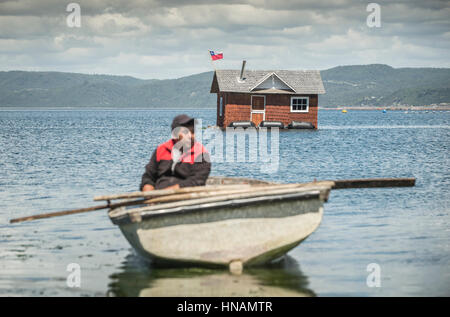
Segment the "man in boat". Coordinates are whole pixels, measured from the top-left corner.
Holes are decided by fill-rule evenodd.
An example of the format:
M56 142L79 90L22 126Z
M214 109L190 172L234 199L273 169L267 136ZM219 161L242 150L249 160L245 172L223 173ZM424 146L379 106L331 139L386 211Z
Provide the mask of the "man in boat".
M172 129L172 138L166 142L158 146L151 156L150 162L146 165L145 172L142 176L140 191L150 191L156 189L177 189L182 187L197 186L205 185L207 179L210 173L211 169L210 157L203 145L195 140L194 127L195 119L183 114L174 117L171 127Z

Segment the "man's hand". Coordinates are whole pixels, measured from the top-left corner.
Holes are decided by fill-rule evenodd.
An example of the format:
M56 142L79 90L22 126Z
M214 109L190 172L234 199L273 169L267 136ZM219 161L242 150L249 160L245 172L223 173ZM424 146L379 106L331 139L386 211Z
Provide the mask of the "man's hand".
M180 188L179 184L177 184L170 186L163 189L179 189Z
M154 190L154 186L150 185L151 184L146 184L145 186L144 184L142 191L150 191Z

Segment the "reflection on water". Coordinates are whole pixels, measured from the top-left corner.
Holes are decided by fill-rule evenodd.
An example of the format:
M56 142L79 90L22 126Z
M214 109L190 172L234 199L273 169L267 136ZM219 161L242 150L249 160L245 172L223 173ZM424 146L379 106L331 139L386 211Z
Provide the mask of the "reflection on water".
M111 282L108 286L108 295L113 296L171 296L175 297L196 296L208 296L231 297L245 296L266 297L289 296L315 296L314 292L308 288L308 279L301 271L298 262L291 257L286 256L277 262L265 266L245 269L242 275L231 275L227 270L199 268L162 268L151 266L135 254L131 254L126 257L121 268L121 272L110 275Z

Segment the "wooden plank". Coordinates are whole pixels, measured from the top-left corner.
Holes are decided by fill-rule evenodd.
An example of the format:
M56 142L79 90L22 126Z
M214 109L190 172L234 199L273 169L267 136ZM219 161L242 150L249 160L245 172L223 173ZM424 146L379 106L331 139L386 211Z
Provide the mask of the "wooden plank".
M223 197L232 197L237 194L245 195L257 192L265 193L267 190L284 189L298 187L303 187L308 184L281 184L277 185L259 185L249 186L235 185L207 186L212 188L208 191L203 192L195 191L191 193L182 194L163 196L158 196L151 199L147 199L129 200L111 204L100 205L84 208L47 213L28 216L19 218L11 219L9 223L15 223L40 219L69 215L93 211L109 208L112 209L126 206L130 206L144 204L167 203L174 203L188 200L193 202L198 201L199 198L211 198L223 199ZM205 190L205 187L192 187L196 189L201 189ZM268 186L265 188L261 188L261 186ZM234 190L229 190L230 186ZM123 196L129 196L127 193Z
M373 179L359 179L328 181L322 181L307 183L281 184L272 184L250 185L246 184L232 185L218 185L181 188L176 190L158 190L147 192L138 192L96 197L96 200L108 200L108 204L100 205L84 208L55 212L35 215L12 219L9 223L14 223L39 219L55 217L87 212L99 210L108 208L112 209L124 206L129 206L143 204L154 204L159 203L158 205L135 209L136 212L141 209L152 210L163 208L170 208L201 203L212 202L225 199L223 198L232 199L246 197L254 197L273 194L298 191L302 188L306 190L320 188L321 193L324 192L322 199L326 199L330 188L335 189L362 188L389 187L409 187L415 185L415 178L377 178ZM143 198L143 199L123 201L118 203L110 204L109 199L128 199L130 198Z
M338 189L361 188L365 188L388 187L410 187L415 185L415 178L375 178L371 179L361 179L339 180L334 181L335 185L331 189Z
M118 194L98 196L94 197L94 201L123 199L132 198L144 198L148 199L153 197L157 197L169 195L188 193L238 189L245 187L253 187L278 186L284 184L256 184L252 185L248 184L240 184L236 185L214 185L204 186L188 187L177 189L171 189L167 190L165 189L142 192L134 192ZM415 178L373 178L371 179L361 179L339 180L331 181L336 183L335 184L332 189L357 188L393 187L409 187L415 185ZM298 184L306 185L310 183L300 183Z
M317 188L318 186L331 188L334 184L334 182L322 181L323 182L307 183L303 184L299 183L268 185L255 186L247 188L246 187L238 189L228 190L222 190L203 192L197 192L182 194L171 195L159 197L152 198L144 201L144 203L150 204L154 203L158 203L175 202L177 201L211 197L224 197L230 196L234 194L246 194L258 192L259 193L265 193L269 191L285 189L294 188L308 188L312 187Z
M240 185L214 185L204 186L188 187L177 189L162 189L144 192L140 191L127 193L117 194L98 196L94 197L94 201L109 200L125 199L130 198L145 198L158 197L168 195L187 193L196 192L200 192L220 190L225 190L255 186L263 186L261 185L238 184Z
M253 192L242 192L221 196L214 196L202 198L191 199L165 203L142 207L129 210L124 210L114 213L114 216L118 216L124 214L137 214L143 211L154 211L162 209L181 207L186 206L216 202L226 200L264 196L294 193L301 192L318 191L326 193L331 187L324 184L319 184L315 186L299 186L299 184L289 184L292 185L296 185L298 186L293 186L277 188L268 188L264 190L260 190Z

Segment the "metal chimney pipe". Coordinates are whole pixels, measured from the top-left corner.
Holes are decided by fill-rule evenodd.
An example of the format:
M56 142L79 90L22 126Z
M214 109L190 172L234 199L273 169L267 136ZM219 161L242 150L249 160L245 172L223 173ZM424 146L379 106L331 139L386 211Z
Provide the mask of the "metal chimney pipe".
M246 62L246 60L243 60L241 71L240 75L240 79L241 81L243 80L243 76Z

